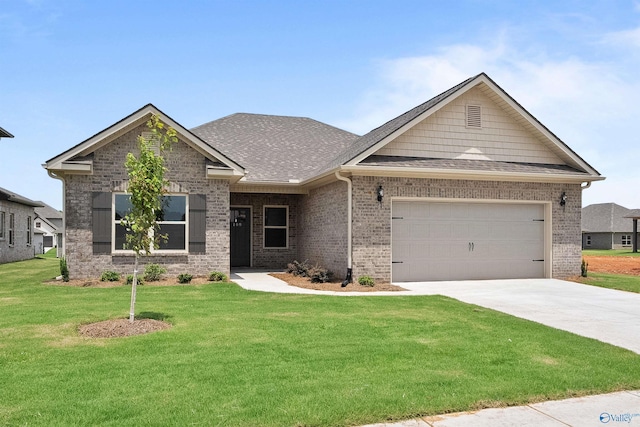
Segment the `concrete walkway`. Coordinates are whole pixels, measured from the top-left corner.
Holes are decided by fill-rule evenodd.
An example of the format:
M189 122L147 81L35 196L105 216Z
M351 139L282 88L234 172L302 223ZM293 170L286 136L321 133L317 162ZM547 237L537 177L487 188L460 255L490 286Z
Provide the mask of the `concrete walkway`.
M636 390L556 401L550 401L523 406L504 408L495 408L478 411L426 417L395 423L372 424L364 427L461 427L465 426L484 427L507 427L516 426L547 427L570 426L580 427L599 426L640 426L640 390Z
M444 295L465 302L485 307L625 348L640 354L640 294L613 290L553 279L499 280L475 281L396 283L408 290L399 292L332 292L304 289L290 286L285 282L270 276L266 272L248 271L238 271L231 274L231 280L246 289L266 292L345 296L371 296ZM395 423L374 424L366 427L431 427L488 426L494 427L521 426L587 426L624 425L640 427L640 390L636 390L557 401L551 401L515 407L486 409L480 411L428 417ZM357 289L357 285L350 284L349 288Z

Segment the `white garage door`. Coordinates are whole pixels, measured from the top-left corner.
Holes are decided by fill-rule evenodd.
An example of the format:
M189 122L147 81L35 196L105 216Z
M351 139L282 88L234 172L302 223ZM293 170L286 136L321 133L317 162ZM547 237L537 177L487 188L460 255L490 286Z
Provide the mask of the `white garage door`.
M545 278L544 241L544 204L461 203L410 201L394 201L392 209L392 281L424 281L522 278Z

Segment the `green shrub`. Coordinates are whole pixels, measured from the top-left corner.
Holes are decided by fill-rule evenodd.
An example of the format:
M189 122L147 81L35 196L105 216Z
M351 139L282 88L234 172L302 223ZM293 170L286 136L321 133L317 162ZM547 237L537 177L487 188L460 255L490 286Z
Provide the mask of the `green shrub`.
M581 265L581 276L583 277L587 277L588 275L588 264L583 257Z
M374 279L369 276L361 276L360 278L359 276L358 283L362 286L374 287L375 283Z
M182 273L178 275L178 282L182 284L190 283L193 277L191 274L186 273Z
M226 282L227 280L227 275L223 273L218 271L214 271L209 274L209 280L213 282Z
M308 272L308 276L311 280L312 283L325 283L330 281L332 277L332 273L328 270L324 268L317 266L313 266Z
M294 260L293 262L288 264L287 267L286 272L294 275L295 276L305 277L309 277L309 272L310 268L307 261L301 262Z
M120 274L114 271L104 271L101 276L101 281L105 281L114 282L120 280Z
M161 266L157 264L152 263L146 265L144 272L144 280L148 282L157 281L161 279L162 274L166 273L166 269Z
M61 257L60 260L60 273L63 279L63 281L68 282L69 280L69 271L65 257Z
M126 284L128 285L132 285L133 283L133 276L134 275L130 274L126 276ZM144 285L144 282L142 277L138 276L137 279L137 285Z

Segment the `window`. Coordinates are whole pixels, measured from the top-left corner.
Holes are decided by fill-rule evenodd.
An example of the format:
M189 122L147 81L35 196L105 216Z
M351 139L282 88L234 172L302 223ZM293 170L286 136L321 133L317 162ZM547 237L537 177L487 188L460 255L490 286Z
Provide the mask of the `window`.
M9 216L8 237L8 242L9 246L13 246L15 243L15 217L13 213L10 213Z
M166 195L162 197L162 209L157 213L156 217L159 227L160 234L166 235L167 240L161 239L159 243L158 247L152 248L152 252L164 252L187 251L187 216L188 208L186 195ZM121 221L131 210L130 194L115 194L113 204L114 236L113 240L114 244L113 251L124 251L126 243L126 231L125 227L121 225Z
M632 235L622 235L622 245L625 246L630 246L632 245L631 236Z
M5 213L4 211L0 211L0 240L4 240L5 238Z
M586 246L591 246L592 242L592 240L591 235L586 235Z
M264 248L288 248L288 206L264 206Z
M35 221L35 226L36 228L40 228L41 226L41 222L37 221L36 223Z
M30 217L29 215L27 218L27 245L31 245L32 243L32 224L33 224L31 215Z

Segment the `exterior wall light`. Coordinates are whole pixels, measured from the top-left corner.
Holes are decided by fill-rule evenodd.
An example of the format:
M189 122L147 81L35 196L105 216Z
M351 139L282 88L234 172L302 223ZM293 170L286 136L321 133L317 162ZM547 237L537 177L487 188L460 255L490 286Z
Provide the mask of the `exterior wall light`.
M563 192L560 198L560 206L565 206L567 198L567 196L565 192Z
M379 185L376 192L377 196L377 201L381 203L383 199L384 193L382 185Z

